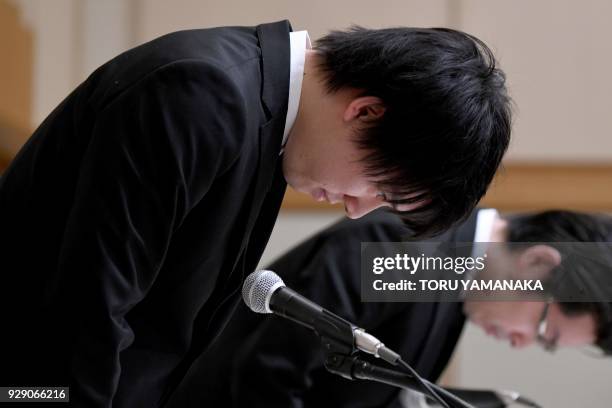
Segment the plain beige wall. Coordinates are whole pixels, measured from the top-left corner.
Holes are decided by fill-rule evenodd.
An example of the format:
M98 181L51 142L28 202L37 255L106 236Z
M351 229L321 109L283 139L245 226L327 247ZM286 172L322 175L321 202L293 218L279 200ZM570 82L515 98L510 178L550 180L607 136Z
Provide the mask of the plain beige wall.
M252 25L284 19L289 19L294 29L308 29L312 38L316 38L335 28L343 28L353 24L375 27L399 25L414 25L437 26L449 24L451 9L449 5L453 0L390 0L377 2L358 0L318 0L306 1L268 0L252 1L236 0L214 1L184 0L172 2L161 0L138 0L140 13L138 17L138 40L145 40L179 28L195 28L224 25Z
M503 1L497 0L458 0L461 4L459 20L461 28L476 35L493 46L508 76L509 87L518 107L511 150L508 158L526 160L600 161L609 163L612 159L612 76L612 24L612 2L608 0L540 0L536 1L522 0Z
M32 84L32 128L36 127L50 112L81 80L78 74L78 61L75 52L78 42L79 34L77 29L78 25L77 0L55 0L51 1L31 0L10 0L19 8L24 25L30 28L33 35L33 58L34 62Z

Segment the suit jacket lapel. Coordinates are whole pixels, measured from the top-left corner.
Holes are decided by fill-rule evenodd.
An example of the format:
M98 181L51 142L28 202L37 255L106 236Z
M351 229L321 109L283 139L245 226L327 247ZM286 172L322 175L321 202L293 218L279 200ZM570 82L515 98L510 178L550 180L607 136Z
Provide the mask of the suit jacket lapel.
M253 197L254 201L250 206L249 215L247 219L247 232L251 229L255 221L272 182L279 157L288 104L290 63L290 54L289 33L291 29L290 23L286 20L281 22L259 25L257 29L262 55L262 101L269 120L260 127L259 156L255 189Z
M232 271L237 270L242 279L245 258L244 254L253 228L260 215L261 209L274 178L282 177L282 171L274 173L279 161L279 153L281 149L282 139L288 104L290 64L290 51L289 34L291 27L288 21L284 20L279 22L259 25L256 29L261 50L262 82L262 103L268 119L264 124L260 126L258 143L259 153L256 171L256 177L254 189L252 195L252 202L248 203L248 214L246 218L245 231L240 250L241 256L236 258ZM284 193L285 182L283 178L280 182L275 183L275 190L282 189ZM278 210L279 202L276 209L275 216Z
M279 154L281 150L282 138L287 111L289 88L290 52L289 33L291 29L289 22L285 20L280 22L258 25L256 29L261 50L262 88L261 100L268 120L260 126L258 145L259 152L255 172L255 182L251 196L251 202L246 205L248 214L245 219L244 234L240 249L242 255L249 242L249 236L260 214L261 208L274 178L282 177L282 172L274 173L279 161ZM235 261L232 270L244 268L238 262L244 262L243 256L239 256ZM282 183L274 183L284 188L285 184L283 178ZM243 271L239 271L241 276Z

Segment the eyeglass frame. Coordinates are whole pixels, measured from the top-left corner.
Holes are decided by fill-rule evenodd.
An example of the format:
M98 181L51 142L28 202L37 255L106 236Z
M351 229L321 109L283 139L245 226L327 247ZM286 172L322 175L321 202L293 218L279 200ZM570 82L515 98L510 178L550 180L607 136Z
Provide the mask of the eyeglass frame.
M547 338L546 334L548 327L548 315L550 308L550 306L553 302L552 298L546 301L546 302L543 310L539 319L536 332L537 334L536 341L545 351L553 353L558 347L558 334L551 339Z

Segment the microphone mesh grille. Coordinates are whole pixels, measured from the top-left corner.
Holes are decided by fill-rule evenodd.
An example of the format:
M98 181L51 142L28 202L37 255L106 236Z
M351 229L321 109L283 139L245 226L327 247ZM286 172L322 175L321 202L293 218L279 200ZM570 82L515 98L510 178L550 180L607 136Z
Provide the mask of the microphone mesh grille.
M243 300L252 311L259 313L270 313L267 303L273 291L280 286L285 286L283 281L277 274L272 271L266 270L259 270L261 271L256 271L247 276L243 284L242 293Z

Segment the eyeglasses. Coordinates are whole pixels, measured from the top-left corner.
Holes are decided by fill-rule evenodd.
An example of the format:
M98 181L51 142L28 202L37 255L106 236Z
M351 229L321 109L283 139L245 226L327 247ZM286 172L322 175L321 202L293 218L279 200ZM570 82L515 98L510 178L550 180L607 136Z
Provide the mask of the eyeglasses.
M546 302L538 323L537 330L537 335L536 339L537 343L541 345L545 351L550 352L554 352L557 348L558 335L556 335L552 338L547 338L546 334L548 326L548 314L550 306L552 302L551 300Z

